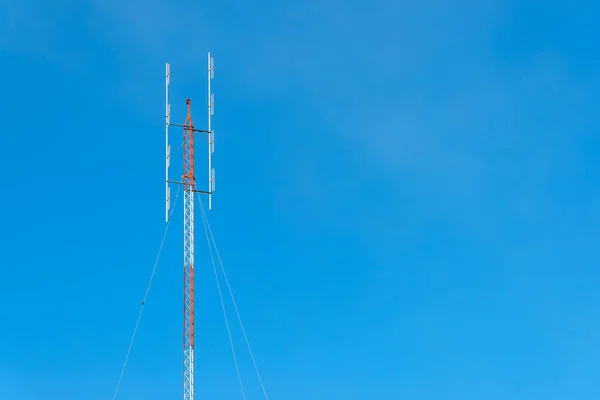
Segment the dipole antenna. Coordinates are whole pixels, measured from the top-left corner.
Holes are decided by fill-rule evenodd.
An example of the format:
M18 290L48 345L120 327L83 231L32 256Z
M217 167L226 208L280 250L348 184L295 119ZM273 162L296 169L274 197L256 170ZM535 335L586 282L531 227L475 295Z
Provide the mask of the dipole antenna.
M212 193L215 188L215 172L213 167L212 169L212 154L214 151L214 132L211 127L211 116L214 115L214 95L211 91L211 81L214 77L214 59L208 52L208 76L207 80L208 84L208 118L207 116L208 124L208 139L209 143L208 148L208 182L209 192L208 196L209 202L209 210L212 210Z
M192 118L191 100L186 98L187 114L184 124L172 124L169 100L170 64L166 62L166 126L165 130L166 140L166 219L168 223L170 204L170 184L182 185L184 190L184 316L183 339L183 400L194 400L194 271L195 253L194 242L195 238L194 231L195 222L194 217L194 199L195 193L205 194L209 195L209 206L212 201L212 194L215 188L215 173L212 167L212 154L214 150L214 132L211 128L211 117L214 113L214 96L211 92L210 82L214 75L214 61L208 52L208 130L195 129ZM169 126L183 127L183 172L181 181L173 181L169 179L169 171L171 155L171 149L169 143ZM196 188L195 166L195 133L206 134L208 139L208 190L200 190Z
M170 72L170 64L166 62L166 80L165 85L166 113L165 124L166 122L165 131L166 155L166 179L165 183L166 187L166 213L165 220L168 224L169 213L170 207L170 196L169 177L170 155L169 135L170 115L169 94Z

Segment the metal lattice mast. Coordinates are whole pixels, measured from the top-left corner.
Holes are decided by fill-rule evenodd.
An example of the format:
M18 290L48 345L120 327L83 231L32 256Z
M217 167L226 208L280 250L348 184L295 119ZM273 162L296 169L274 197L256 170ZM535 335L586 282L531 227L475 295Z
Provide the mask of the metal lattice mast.
M194 130L191 115L191 102L188 98L186 101L188 112L186 120L184 124L184 155L183 159L184 167L183 181L184 189L184 336L183 340L184 344L184 367L183 400L194 400L194 205L195 187L194 164Z
M214 113L214 97L210 91L210 81L214 76L214 61L208 52L208 130L194 129L191 113L191 100L187 98L187 116L184 124L174 124L170 122L169 88L170 80L170 65L166 63L166 215L166 219L168 223L170 204L170 183L181 184L184 189L184 316L183 359L184 363L183 390L183 400L194 400L194 269L195 265L194 260L195 255L194 244L194 199L195 193L207 194L209 198L209 210L212 203L212 194L215 189L215 174L212 165L212 154L214 150L214 132L211 128L210 118ZM183 127L183 174L181 182L169 181L169 175L170 159L169 126ZM208 138L208 191L203 191L196 188L195 170L194 133L206 134Z

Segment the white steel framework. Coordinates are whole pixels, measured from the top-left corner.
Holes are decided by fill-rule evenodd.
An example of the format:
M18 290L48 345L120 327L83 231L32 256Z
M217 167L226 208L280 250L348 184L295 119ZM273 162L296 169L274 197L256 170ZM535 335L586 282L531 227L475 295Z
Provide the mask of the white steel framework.
M183 400L194 400L194 197L193 186L184 189L184 340L184 367Z

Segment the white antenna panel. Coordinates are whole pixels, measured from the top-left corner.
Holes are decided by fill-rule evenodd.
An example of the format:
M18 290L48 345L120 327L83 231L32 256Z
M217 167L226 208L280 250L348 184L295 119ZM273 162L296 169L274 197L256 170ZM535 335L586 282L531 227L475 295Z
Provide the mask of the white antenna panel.
M167 182L166 193L166 210L165 221L168 222L169 220L170 202L170 188Z
M210 143L211 153L214 153L214 140L215 142L214 130L213 130L210 135L211 140Z
M214 77L214 59L215 58L211 57L210 64L211 76L210 76L212 80Z
M166 167L169 168L170 166L170 151L171 147L169 144L167 148L166 163Z
M213 168L211 172L211 192L213 192L214 191L216 186L215 183L215 169Z

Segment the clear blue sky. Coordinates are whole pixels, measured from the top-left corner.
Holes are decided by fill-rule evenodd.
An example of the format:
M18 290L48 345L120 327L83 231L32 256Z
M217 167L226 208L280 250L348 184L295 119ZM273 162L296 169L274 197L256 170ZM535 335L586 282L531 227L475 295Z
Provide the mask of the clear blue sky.
M600 237L600 127L597 114L600 97L599 3L591 1L373 1L309 0L301 2L166 1L1 1L0 5L1 145L0 170L2 219L0 237L0 399L29 400L111 399L164 227L164 61L172 62L172 122L183 121L186 96L192 97L197 125L204 125L206 51L215 54L217 196L211 222L271 400L393 399L436 400L598 399L600 395L600 279L597 244ZM168 237L118 399L164 399L181 397L182 277L181 206ZM197 398L240 399L226 334L205 246L198 236ZM249 399L261 398L238 330L234 330Z

